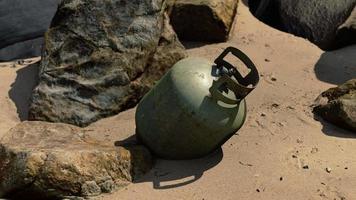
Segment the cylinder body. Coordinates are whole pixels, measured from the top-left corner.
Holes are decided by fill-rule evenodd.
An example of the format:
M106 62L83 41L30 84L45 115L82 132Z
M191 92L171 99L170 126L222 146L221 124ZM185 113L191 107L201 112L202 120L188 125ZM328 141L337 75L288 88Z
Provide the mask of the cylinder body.
M245 100L241 100L237 105L229 105L215 100L211 95L209 91L214 81L219 78L212 75L212 71L214 64L199 58L187 58L175 64L172 68L142 100L137 107L136 116L136 132L144 144L156 154L161 157L171 159L189 159L203 156L213 151L224 143L243 125L246 115L246 105ZM225 95L231 98L235 98L235 93L226 91Z

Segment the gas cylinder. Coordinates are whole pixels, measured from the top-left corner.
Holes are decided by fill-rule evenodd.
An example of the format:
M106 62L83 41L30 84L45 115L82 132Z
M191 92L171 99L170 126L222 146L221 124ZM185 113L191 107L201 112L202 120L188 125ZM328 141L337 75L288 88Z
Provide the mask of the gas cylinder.
M200 157L208 154L218 148L237 132L244 123L246 116L246 105L245 98L257 85L259 81L259 74L253 62L241 51L233 47L229 47L212 63L205 59L192 57L184 59L176 63L148 93L143 98L138 105L135 116L136 124L136 133L138 137L152 152L160 157L168 159L190 159ZM230 63L224 59L230 53L242 61L250 71L246 76L242 76L238 70Z

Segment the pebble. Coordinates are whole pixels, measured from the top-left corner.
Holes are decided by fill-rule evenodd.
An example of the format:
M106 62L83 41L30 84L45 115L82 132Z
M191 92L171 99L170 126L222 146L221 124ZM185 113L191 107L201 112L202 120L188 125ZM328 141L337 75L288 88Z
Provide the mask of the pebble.
M273 103L272 106L274 108L278 108L280 105L277 103Z
M331 173L332 169L328 167L325 169L327 173Z
M18 65L22 65L26 62L24 60L20 59L21 60L17 60L16 62Z
M303 168L304 169L309 169L309 166L308 165L304 165Z
M267 116L266 115L266 113L262 112L261 115L263 117Z
M311 151L312 154L314 154L318 152L320 150L316 147L313 147Z
M275 81L273 82L277 81L277 78L273 77L271 77L271 81Z
M270 60L266 58L266 59L263 60L266 62L270 62Z

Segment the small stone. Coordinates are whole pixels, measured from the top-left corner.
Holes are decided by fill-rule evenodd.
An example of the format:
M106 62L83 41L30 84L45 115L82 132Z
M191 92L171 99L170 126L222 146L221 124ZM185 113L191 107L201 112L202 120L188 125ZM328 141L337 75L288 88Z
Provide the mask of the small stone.
M332 169L328 167L325 169L327 173L331 173Z
M266 58L266 59L263 60L266 62L270 62L270 60Z
M117 189L117 187L114 181L110 180L107 181L106 181L103 183L99 184L100 187L102 192L105 193L111 193Z
M297 158L297 156L296 155L292 155L292 158Z
M283 181L283 177L279 177L281 178L278 180Z
M323 119L341 127L348 129L352 131L356 131L356 79L352 79L341 85L335 88L332 88L322 93L315 101L313 105L313 112L323 118Z
M304 165L303 168L304 169L309 169L309 166L308 165Z
M311 153L314 154L318 152L320 150L318 148L314 147L313 149L312 147Z
M260 190L258 189L255 190L258 192L260 192Z
M273 82L277 81L277 78L273 77L271 77L271 81L275 81Z
M273 103L271 106L274 108L279 108L280 105L277 103Z
M18 61L17 59L16 64L21 65L22 65L26 62L22 59L19 60Z
M82 190L81 192L83 196L96 196L101 194L101 189L97 184L95 181L89 181L85 182L82 186Z
M348 170L348 167L346 167L343 169Z
M296 109L292 106L288 106L287 108L291 110L295 110Z
M261 115L263 117L267 116L266 115L266 113L262 112Z

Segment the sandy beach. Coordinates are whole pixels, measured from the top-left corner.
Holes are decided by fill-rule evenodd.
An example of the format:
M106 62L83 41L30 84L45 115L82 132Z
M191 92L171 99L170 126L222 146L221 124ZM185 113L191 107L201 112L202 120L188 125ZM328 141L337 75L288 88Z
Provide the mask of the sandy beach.
M257 199L286 200L325 200L349 200L356 199L356 134L336 127L314 117L311 106L319 94L329 88L356 77L356 45L331 52L324 52L308 41L269 27L256 19L244 4L240 3L235 26L230 40L225 43L213 44L185 43L190 56L202 57L213 61L227 46L234 46L245 52L255 63L259 70L261 78L258 88L247 97L248 109L248 116L244 127L221 148L213 154L197 160L183 161L174 161L158 160L152 170L140 180L112 194L100 197L97 199L162 199L233 200L240 199L253 200ZM22 65L11 63L0 63L0 136L17 124L27 118L28 105L32 89L36 85L38 69L37 64L29 64L27 62L35 63L40 59L35 57ZM85 128L94 137L112 144L130 137L135 133L134 108L116 116L99 121Z

